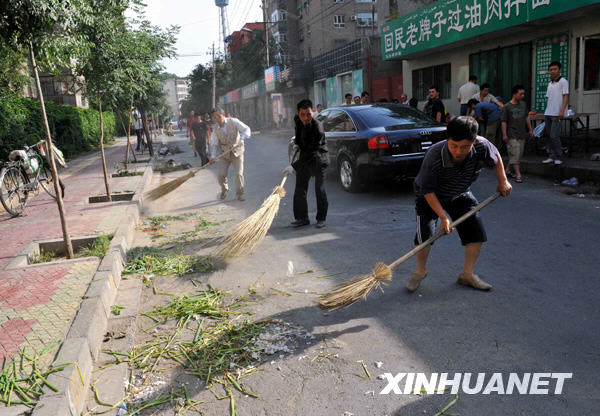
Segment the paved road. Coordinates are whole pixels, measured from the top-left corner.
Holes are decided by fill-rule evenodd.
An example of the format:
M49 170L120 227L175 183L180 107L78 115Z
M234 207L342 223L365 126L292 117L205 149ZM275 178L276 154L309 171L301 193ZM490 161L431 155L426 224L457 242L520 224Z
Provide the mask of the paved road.
M279 360L280 371L268 370L252 383L262 398L238 403L239 414L281 415L285 414L340 415L347 411L357 415L431 415L453 399L450 393L431 395L378 395L387 383L376 378L377 374L408 372L487 373L485 384L493 373L502 373L507 381L510 372L573 373L572 379L565 381L563 395L506 395L462 394L449 413L471 415L597 415L600 408L598 397L600 362L598 251L600 230L600 201L570 197L559 193L550 181L528 176L524 184L516 184L512 196L497 201L482 212L489 238L476 269L495 288L487 294L456 285L464 254L456 234L437 241L430 257L429 276L415 294L407 294L403 284L414 268L414 259L398 267L385 291L372 294L366 301L327 315L314 307L315 293L323 292L351 277L369 272L378 260L389 263L411 249L414 230L413 196L408 186L377 186L368 193L350 194L341 190L332 172L327 181L330 210L326 228L318 230L312 226L296 230L289 227L294 179L287 185L288 194L267 238L250 257L232 262L209 278L219 288L245 294L250 284L260 288L279 287L294 295L269 298L256 308L257 316L275 316L304 326L316 336L314 342ZM193 177L173 195L149 206L148 213L172 213L208 207L227 207L225 216L242 218L254 211L277 183L286 164L287 133L254 135L246 144L246 202L234 201L233 191L226 202L217 201L216 168ZM473 188L480 200L495 192L495 178L485 171ZM307 362L324 350L340 355L337 361L329 358L315 368ZM374 380L365 380L354 375L363 371L357 360L365 360ZM296 272L320 271L286 277L288 260L293 262ZM312 222L316 213L313 189L308 196ZM180 135L172 140L186 146ZM374 367L376 360L384 363L380 370ZM335 275L317 280L316 275Z

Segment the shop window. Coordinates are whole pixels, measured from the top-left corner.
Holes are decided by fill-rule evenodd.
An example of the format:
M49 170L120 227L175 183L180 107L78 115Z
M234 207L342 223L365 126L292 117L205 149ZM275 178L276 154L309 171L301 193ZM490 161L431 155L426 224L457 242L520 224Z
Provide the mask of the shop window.
M369 26L367 27L373 26L373 17L374 19L375 25L377 25L378 18L377 17L377 13L371 14L373 13L358 13L357 12L356 17L357 26L362 27L364 27Z
M451 63L413 70L412 75L412 80L413 90L412 95L421 101L426 100L428 96L430 87L436 85L440 90L440 98L447 99L451 97Z
M600 38L596 38L592 39L585 39L585 45L584 78L584 90L588 91L591 90L596 90L600 89Z
M333 18L333 26L337 28L341 28L345 27L344 16L345 15L334 15Z

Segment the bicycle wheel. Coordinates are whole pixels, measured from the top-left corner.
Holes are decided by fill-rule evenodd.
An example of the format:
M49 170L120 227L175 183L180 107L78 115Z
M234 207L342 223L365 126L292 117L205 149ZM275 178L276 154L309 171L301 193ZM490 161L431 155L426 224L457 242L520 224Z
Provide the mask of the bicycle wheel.
M56 199L56 194L55 192L53 176L50 167L45 163L44 163L39 173L38 180L43 189L53 198Z
M2 169L0 173L0 201L7 212L13 216L17 216L21 214L27 205L29 192L25 187L28 182L28 178L25 175L20 166L10 166Z

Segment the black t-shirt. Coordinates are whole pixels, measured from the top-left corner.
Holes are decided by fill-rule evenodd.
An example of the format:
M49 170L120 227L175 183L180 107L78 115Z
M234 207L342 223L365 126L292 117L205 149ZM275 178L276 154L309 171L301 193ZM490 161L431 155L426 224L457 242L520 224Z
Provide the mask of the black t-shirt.
M437 113L441 113L441 117L440 121L444 123L445 117L445 108L443 102L439 99L432 99L434 100L429 99L426 104L424 108L424 112L429 115L436 120Z
M203 122L199 122L197 121L192 124L191 128L193 132L195 138L198 139L202 140L202 139L206 140L208 128L207 123Z

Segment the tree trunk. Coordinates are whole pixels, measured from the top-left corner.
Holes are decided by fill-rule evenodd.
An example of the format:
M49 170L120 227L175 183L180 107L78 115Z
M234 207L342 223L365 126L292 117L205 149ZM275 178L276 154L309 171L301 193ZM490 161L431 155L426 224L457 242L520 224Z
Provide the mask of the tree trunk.
M37 90L40 103L43 122L46 135L47 154L53 178L54 189L56 197L61 224L66 254L68 259L74 258L73 248L66 220L66 214L62 196L62 190L60 186L59 177L56 167L53 150L51 134L47 118L41 85L40 81L32 43L29 41L29 55L30 61L34 75Z
M104 149L103 139L104 135L103 130L103 120L101 102L101 96L99 90L97 93L99 111L100 125L100 141L101 157L103 169L104 179L108 202L112 202L112 200L108 178L106 164Z
M146 113L143 107L142 107L140 111L141 112L144 129L144 132L146 136L150 156L152 157L153 155L153 151L152 140L148 126Z
M135 161L137 161L130 142L130 134L131 114L131 110L129 110L129 122L127 128L125 126L122 116L118 110L117 114L124 131L126 132L127 138L126 152L125 163L125 170L129 169L128 168L129 158L129 152L131 151L132 154Z

